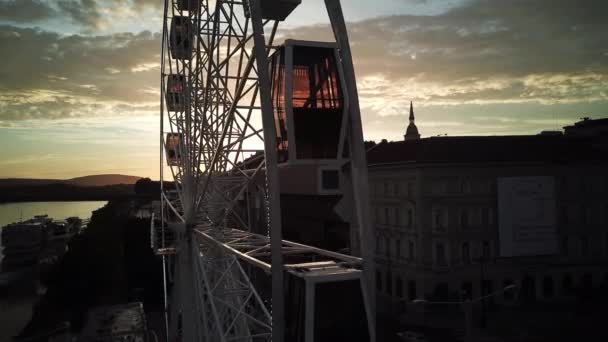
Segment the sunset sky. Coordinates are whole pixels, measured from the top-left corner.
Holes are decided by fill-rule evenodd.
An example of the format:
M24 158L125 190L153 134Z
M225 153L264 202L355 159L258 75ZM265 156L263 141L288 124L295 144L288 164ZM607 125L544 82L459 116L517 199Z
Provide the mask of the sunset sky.
M409 102L414 101L417 123L423 137L441 134L473 135L535 134L543 130L558 129L583 117L608 118L608 0L342 0L351 40L360 95L366 139L401 139L406 127ZM158 178L159 150L158 146L161 0L0 0L0 177L67 178L92 174L118 173ZM302 4L283 26L280 36L304 39L327 40L331 38L323 0L302 0Z

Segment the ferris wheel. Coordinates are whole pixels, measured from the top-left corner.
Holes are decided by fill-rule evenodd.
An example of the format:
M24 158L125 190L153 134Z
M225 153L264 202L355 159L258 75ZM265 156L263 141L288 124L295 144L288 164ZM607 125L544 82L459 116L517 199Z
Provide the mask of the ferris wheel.
M286 20L302 0L165 0L162 43L160 162L161 178L161 213L152 222L152 245L163 260L167 341L321 341L328 340L375 341L373 244L367 206L367 170L355 78L346 29L339 0L325 0L335 39L334 43L288 40L277 42L279 23ZM355 234L349 255L283 239L282 195L288 193L315 196L339 196L347 199L345 213Z

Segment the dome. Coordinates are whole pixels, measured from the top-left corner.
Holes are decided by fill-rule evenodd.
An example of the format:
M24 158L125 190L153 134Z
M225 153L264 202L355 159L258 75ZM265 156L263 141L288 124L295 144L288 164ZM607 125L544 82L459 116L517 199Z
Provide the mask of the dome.
M414 123L410 123L407 128L406 132L406 136L419 136L419 133L417 127Z

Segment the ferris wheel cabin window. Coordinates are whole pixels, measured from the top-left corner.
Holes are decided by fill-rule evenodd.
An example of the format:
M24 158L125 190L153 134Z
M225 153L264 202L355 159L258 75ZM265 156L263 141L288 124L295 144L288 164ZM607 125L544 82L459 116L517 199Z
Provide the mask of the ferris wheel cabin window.
M192 22L189 17L183 16L174 16L171 22L170 41L170 48L171 54L174 59L190 59L192 55L194 42L194 28Z
M165 93L167 110L172 111L184 111L186 102L185 100L186 80L185 76L181 75L169 75L167 79L167 88Z
M337 152L340 136L344 102L335 55L335 49L323 47L301 46L295 45L293 49L293 88L292 99L293 119L295 127L296 151L298 159L337 159Z
M167 162L169 166L177 166L181 157L181 145L182 135L178 133L169 133L166 135L165 146Z

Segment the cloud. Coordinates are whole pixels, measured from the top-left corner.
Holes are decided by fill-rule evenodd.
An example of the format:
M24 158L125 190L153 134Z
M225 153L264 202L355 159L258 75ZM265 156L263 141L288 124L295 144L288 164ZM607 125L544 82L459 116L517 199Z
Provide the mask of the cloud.
M0 25L0 59L4 61L0 66L0 120L39 117L62 117L94 115L95 111L107 110L111 111L119 105L126 106L133 106L158 102L158 93L150 93L149 88L157 85L160 76L159 57L160 35L148 32L115 34L102 36L62 35L37 29L20 28Z
M608 49L608 42L605 38L608 26L603 14L608 11L608 2L602 0L574 2L569 0L509 1L476 0L468 2L443 14L435 16L419 16L405 15L377 18L349 24L349 31L358 78L364 92L371 96L384 97L387 93L416 100L443 102L498 101L572 101L605 100L607 84L608 60L604 54ZM326 25L318 25L282 32L282 37L313 38L331 40L331 33Z
M66 21L72 24L81 31L91 32L91 30L97 30L114 27L119 19L121 26L128 22L150 20L150 14L155 12L162 16L161 8L164 2L160 0L1 0L0 5L0 21L21 24L44 24L55 23L66 29Z
M62 13L71 17L73 21L86 27L91 27L95 28L99 26L101 22L102 16L100 12L98 3L94 0L58 0L57 5Z
M0 20L12 22L38 22L52 17L57 14L54 8L50 7L48 3L38 0L5 0L0 3Z
M402 120L410 100L414 100L418 107L471 105L516 104L559 105L608 101L608 42L605 38L608 26L602 15L608 10L608 2L585 0L575 3L568 0L508 1L472 0L449 6L449 10L436 15L400 15L375 18L348 24L363 111L368 122L384 120L390 117ZM5 25L0 27L0 46L12 48L0 48L0 88L6 96L0 97L0 121L45 117L59 118L134 112L138 115L155 112L158 101L159 58L160 34L148 32L95 35L63 35L39 29L28 29ZM62 0L59 4L83 25L101 25L121 11L158 8L162 1L126 0ZM279 34L280 38L333 40L327 24L284 29ZM428 1L429 6L438 4L442 1Z

